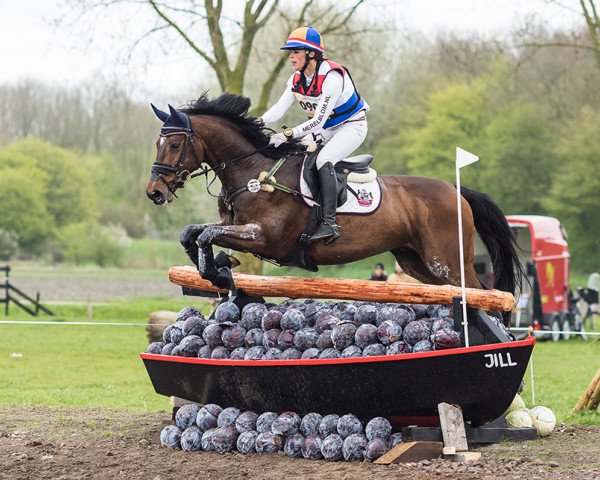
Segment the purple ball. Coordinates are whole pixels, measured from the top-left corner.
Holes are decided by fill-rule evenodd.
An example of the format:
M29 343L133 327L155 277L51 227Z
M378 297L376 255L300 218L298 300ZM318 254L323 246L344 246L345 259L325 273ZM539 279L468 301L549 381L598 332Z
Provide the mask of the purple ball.
M402 341L397 341L388 346L386 350L386 355L395 355L400 354L409 353L411 350L409 345Z
M320 414L312 412L305 415L302 419L300 425L300 431L304 436L317 435L318 433L318 428L323 418Z
M289 435L285 440L284 446L283 450L286 455L293 458L302 458L302 449L304 445L304 436L299 433Z
M176 321L184 321L184 322L190 317L198 317L203 318L202 314L196 307L192 306L187 306L189 307L185 307L178 312L176 319Z
M376 326L378 327L384 322L390 320L394 322L399 310L395 307L390 305L384 305L379 308L376 320Z
M282 352L279 348L273 347L274 348L269 348L264 354L262 359L265 360L278 360L282 358Z
M316 460L323 458L323 456L321 452L322 440L318 435L312 435L305 438L304 443L301 450L302 455L305 459Z
M337 433L344 439L353 434L362 433L363 431L362 423L360 421L356 416L350 414L346 414L339 418L337 425Z
M267 313L267 309L265 305L260 303L249 303L243 307L241 314L241 318L240 322L241 326L247 330L250 330L254 328L260 328L263 316Z
M273 434L286 436L299 432L301 421L301 417L294 412L288 412L283 413L276 418L273 422L271 426L271 430Z
M432 336L434 346L436 350L440 350L454 348L461 346L461 337L459 332L457 332L450 328L443 327L438 329Z
M272 309L263 315L261 322L261 326L264 331L275 329L281 330L281 320L284 314L278 310Z
M287 311L288 307L284 305L281 304L277 305L277 304L267 309L270 311L276 311L281 313L282 315Z
M343 459L343 455L342 451L344 440L337 434L331 434L324 438L322 442L321 448L321 452L323 456L326 460L333 461L338 461Z
M395 321L403 328L409 323L416 319L416 315L414 310L410 306L406 305L399 305L396 310L396 314L393 319Z
M236 421L241 414L240 410L234 407L229 407L222 410L218 416L217 423L218 427L223 427L230 426L235 427Z
M402 339L407 343L412 346L418 342L422 340L428 340L430 336L430 329L428 324L422 320L417 320L408 324L405 328L402 334Z
M285 350L294 346L294 338L296 331L291 329L287 329L282 331L279 335L277 339L277 346L281 351Z
M153 342L149 344L147 348L146 353L155 354L162 354L162 351L166 343L162 342Z
M402 329L399 324L394 321L390 320L386 320L380 324L377 328L376 334L378 339L383 345L388 346L402 338Z
M263 339L264 333L262 329L258 328L253 328L255 329L248 330L245 336L245 346L248 348L259 346L262 346Z
M197 357L199 350L207 344L204 341L200 336L195 335L191 335L183 338L179 345L180 355L187 357Z
M259 346L255 346L248 349L244 357L245 360L262 360L266 351L265 347Z
M223 323L230 322L234 323L240 321L240 311L238 307L233 303L229 302L225 302L220 304L215 311L214 317L217 323Z
M165 344L172 343L170 337L170 333L172 329L174 324L170 324L166 326L163 331L163 341Z
M234 349L229 356L229 359L236 360L244 360L248 349L244 347L241 347Z
M327 348L320 353L319 357L320 359L341 358L341 355L340 351L334 348Z
M196 424L200 429L201 431L205 432L218 426L217 420L219 416L222 411L221 407L215 404L206 404L199 410L196 419Z
M230 352L226 347L222 346L216 346L212 351L211 355L211 359L228 359L229 357Z
M367 357L368 356L379 356L386 355L386 348L382 344L376 343L378 344L373 344L369 345L363 349L363 356Z
M255 412L249 411L245 411L239 415L235 421L235 426L239 433L243 433L249 431L255 431L256 427L258 416Z
M314 329L315 328L316 333L320 334L324 331L328 330L332 330L338 322L337 318L331 314L326 312L319 312L316 317Z
M343 322L345 323L340 323L333 328L331 336L332 341L335 348L341 351L354 343L354 338L357 328L353 323L347 322Z
M190 452L198 451L202 451L201 439L202 441L203 432L196 426L194 425L189 427L181 433L180 443L182 450Z
M358 307L354 316L354 322L357 327L364 324L370 324L375 325L377 320L378 313L378 309L372 305L366 304Z
M388 442L380 438L376 438L369 441L366 446L364 455L369 461L373 461L377 459L387 452L390 448Z
M255 446L258 435L257 431L246 431L240 434L237 440L236 446L238 451L243 454L248 454L256 452Z
M175 422L178 428L182 431L186 430L190 426L194 425L198 414L200 410L200 406L194 403L181 406L177 411L175 415Z
M390 447L390 449L394 447L402 442L402 434L398 432L399 433L395 433L391 434L389 441Z
M221 336L222 338L223 329L220 325L216 324L209 324L204 330L202 336L207 345L214 349L215 347L223 345Z
M172 350L171 353L172 356L181 356L180 348L179 345L175 345Z
M319 435L324 438L332 434L337 434L337 424L339 420L339 416L334 414L330 414L323 417L323 418L319 424L318 431Z
M216 428L212 435L211 442L214 450L220 453L225 453L234 450L237 444L237 440L239 435L238 431L233 426L229 425Z
M180 326L176 324L174 324L171 329L170 332L170 340L172 343L179 344L184 337L184 335Z
M167 426L161 431L160 438L161 445L173 449L179 449L182 432L179 428L174 425Z
M274 420L279 416L273 412L266 412L258 416L256 424L256 429L258 433L271 432L271 427Z
M342 355L341 353L342 358L347 358L362 357L363 355L363 350L359 347L355 345L351 345L342 351Z
M292 308L287 311L283 316L281 320L281 328L284 330L290 329L296 331L297 331L307 326L307 322L306 318L302 312L298 309Z
M182 330L184 336L192 335L196 335L201 336L203 332L205 327L208 325L208 321L202 316L191 316L186 319L183 325Z
M423 318L427 316L428 305L422 304L410 304L411 307L415 313L417 319Z
M272 329L266 331L263 336L263 346L266 349L277 347L277 343L281 330L277 329Z
M375 417L368 422L365 431L366 436L369 441L378 438L387 441L392 433L392 427L389 421L382 417Z
M454 319L451 317L444 317L440 318L436 318L433 324L431 329L433 335L438 330L442 328L446 328L450 330L454 330Z
M374 325L369 323L365 323L360 325L357 329L354 337L355 345L362 349L363 349L368 345L378 342L378 328Z
M333 314L342 321L354 322L354 316L357 310L356 306L352 304L344 302L340 302L334 305Z
M212 428L205 431L202 436L201 443L202 450L207 451L214 451L214 446L212 442L212 437L214 433L216 430L216 428Z
M429 340L421 340L414 345L412 351L414 353L433 351L433 346Z
M342 450L343 456L346 461L362 461L364 458L366 448L368 441L365 435L358 433L354 433L356 434L349 435L344 441Z
M317 348L312 348L308 349L302 353L301 359L315 359L319 358L321 351Z
M315 343L315 347L322 351L333 347L332 334L332 330L325 330L320 334Z
M289 360L293 360L300 359L302 355L302 352L298 349L294 347L292 347L283 351L281 357L283 359Z
M256 439L255 447L257 453L262 454L272 454L281 451L283 442L282 437L271 432L263 432L258 435Z
M205 359L211 358L213 349L210 346L206 345L202 347L201 347L199 351L198 352L198 358L207 358Z
M246 330L241 326L237 324L229 328L225 328L222 333L221 338L223 345L228 348L231 349L242 347L245 345L245 340Z
M300 351L304 351L310 348L314 348L319 337L319 335L314 328L306 327L296 332L294 339L294 346L300 350Z
M165 344L160 353L163 355L172 355L172 352L173 350L176 345L173 343L168 343L166 344Z

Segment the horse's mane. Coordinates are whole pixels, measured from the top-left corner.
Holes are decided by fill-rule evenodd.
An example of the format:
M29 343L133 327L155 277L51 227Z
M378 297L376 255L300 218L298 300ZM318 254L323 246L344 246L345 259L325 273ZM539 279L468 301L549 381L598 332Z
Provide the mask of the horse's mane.
M223 93L218 97L213 99L209 99L206 91L195 101L190 101L186 107L180 110L187 115L211 115L220 117L230 121L240 128L244 136L255 148L260 149L262 154L273 159L278 159L286 155L298 152L306 148L296 140L285 142L279 148L269 147L269 136L266 135L262 127L254 123L255 118L248 113L251 103L249 98L239 95L228 93Z

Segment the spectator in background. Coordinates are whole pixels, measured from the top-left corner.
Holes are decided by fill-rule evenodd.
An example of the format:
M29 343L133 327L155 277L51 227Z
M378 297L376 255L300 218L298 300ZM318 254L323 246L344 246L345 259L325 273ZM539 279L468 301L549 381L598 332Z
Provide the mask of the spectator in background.
M404 282L409 283L420 283L418 280L406 274L402 269L398 262L395 262L395 270L393 274L389 276L388 281L394 283Z
M371 275L370 280L379 281L387 281L388 277L387 273L384 268L384 265L381 263L377 263L373 272Z

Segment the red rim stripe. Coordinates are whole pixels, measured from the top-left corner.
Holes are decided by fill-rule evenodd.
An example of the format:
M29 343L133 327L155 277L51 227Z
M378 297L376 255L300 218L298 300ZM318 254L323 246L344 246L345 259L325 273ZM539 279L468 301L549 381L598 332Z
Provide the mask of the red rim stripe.
M319 44L315 43L305 39L299 38L288 38L288 42L291 41L296 41L300 43L308 44L315 47L320 48L318 49L323 50L323 47Z
M220 359L208 359L144 353L139 354L142 359L149 360L217 366L238 366L249 367L264 366L268 367L277 366L304 366L350 364L363 363L386 362L438 357L494 350L500 350L533 346L536 342L536 338L532 336L520 341L517 341L458 348L426 352L379 356L365 357L318 359L278 360L242 360Z

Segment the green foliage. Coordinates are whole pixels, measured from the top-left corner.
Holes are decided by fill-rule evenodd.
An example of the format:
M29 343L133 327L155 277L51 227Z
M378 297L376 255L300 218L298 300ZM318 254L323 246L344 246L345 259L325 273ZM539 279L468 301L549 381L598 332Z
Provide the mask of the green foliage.
M43 248L46 241L52 235L54 227L54 219L48 214L44 194L46 188L41 175L34 175L26 168L18 168L16 169L5 169L0 172L0 193L2 197L2 212L0 216L0 228L14 233L18 239L20 248L27 252L39 254L43 252Z
M117 266L121 264L124 254L124 247L119 244L112 231L108 227L104 227L88 222L84 222L76 224L71 224L61 229L58 235L58 241L60 246L59 253L59 259L79 265L86 264L95 264L102 267L109 266Z
M584 108L576 118L566 124L558 142L557 151L560 166L545 203L550 212L564 223L568 232L573 264L575 267L596 269L600 262L600 217L599 213L600 197L600 142L600 114L590 108Z
M18 246L18 236L14 231L7 230L0 228L0 261L6 261L10 260L13 255L17 252Z

